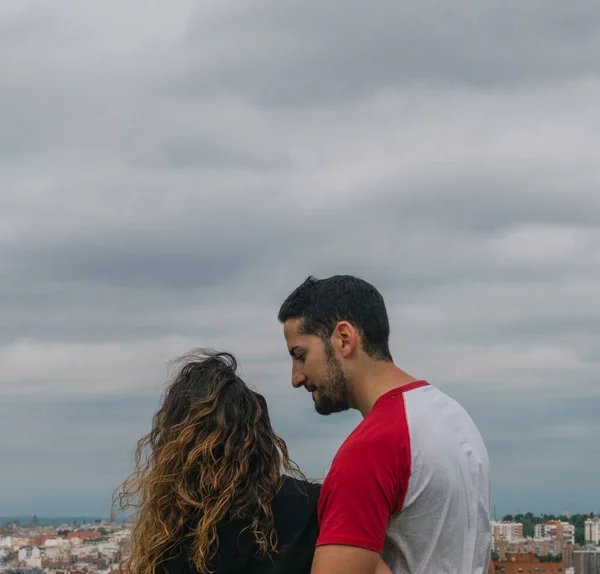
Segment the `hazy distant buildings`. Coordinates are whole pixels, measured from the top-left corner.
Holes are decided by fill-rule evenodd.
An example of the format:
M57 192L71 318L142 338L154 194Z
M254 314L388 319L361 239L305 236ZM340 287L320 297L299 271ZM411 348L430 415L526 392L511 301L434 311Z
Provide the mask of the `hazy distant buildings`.
M583 549L574 551L574 570L575 574L600 574L600 549Z
M575 527L571 523L555 520L549 521L544 524L539 524L535 526L535 538L548 538L554 541L554 546L552 554L557 555L562 554L565 548L575 542Z
M491 526L492 526L493 548L495 550L504 542L514 542L523 538L523 523L504 521L492 521Z
M579 545L574 544L565 545L562 555L562 559L568 568L574 568L574 562L575 556L574 552L580 548Z
M497 521L492 521L492 532L493 538L492 547L500 559L504 560L510 555L526 555L531 554L542 557L555 557L562 556L567 567L572 567L574 560L573 551L579 548L575 543L575 526L567 522L558 519L535 525L533 537L525 537L523 533L523 524L519 522Z
M600 518L586 520L585 525L585 541L586 545L596 545L600 544Z
M516 553L508 553L504 559L494 562L494 570L506 574L520 574L526 572L545 572L548 574L566 574L566 565L561 562L541 562L540 557L532 553L524 553L518 552Z
M10 536L0 536L0 574L24 574L28 572L32 574L71 574L78 572L89 574L112 574L118 567L130 535L130 531L110 523L99 523L73 529L73 527L45 527L35 524L25 528L17 525L13 528L4 528L0 534L12 533Z

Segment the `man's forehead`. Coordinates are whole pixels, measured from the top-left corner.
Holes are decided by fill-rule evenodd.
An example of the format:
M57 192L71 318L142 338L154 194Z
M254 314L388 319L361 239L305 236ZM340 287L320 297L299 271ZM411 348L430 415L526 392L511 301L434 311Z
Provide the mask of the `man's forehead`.
M311 346L311 340L313 337L302 332L301 326L302 328L303 319L292 319L284 322L284 333L289 353L293 358L299 353L304 352L307 348Z
M287 320L284 324L284 334L287 339L292 338L297 338L302 336L301 327L303 319L299 318L297 319L291 319Z

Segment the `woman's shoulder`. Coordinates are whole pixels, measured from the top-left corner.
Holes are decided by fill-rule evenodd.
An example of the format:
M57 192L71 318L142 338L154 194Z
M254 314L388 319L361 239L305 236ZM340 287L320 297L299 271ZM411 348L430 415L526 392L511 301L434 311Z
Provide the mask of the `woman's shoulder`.
M285 513L289 516L290 509L302 515L309 516L316 512L321 488L321 484L311 481L302 479L287 475L284 475L282 485L276 495L273 506L275 514Z
M318 496L321 489L321 485L319 482L315 481L298 478L290 475L283 475L283 479L282 486L279 492L285 494L291 494L311 497L315 495Z

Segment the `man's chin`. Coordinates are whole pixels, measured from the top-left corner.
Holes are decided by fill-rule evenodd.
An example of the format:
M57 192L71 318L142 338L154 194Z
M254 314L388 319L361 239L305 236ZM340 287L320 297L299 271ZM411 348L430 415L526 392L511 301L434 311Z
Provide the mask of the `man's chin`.
M332 414L329 410L323 409L323 408L319 406L319 404L315 402L315 410L319 415L326 416Z
M337 413L346 411L350 408L348 406L339 404L333 404L326 401L319 400L313 392L313 399L316 412L322 416L326 416Z

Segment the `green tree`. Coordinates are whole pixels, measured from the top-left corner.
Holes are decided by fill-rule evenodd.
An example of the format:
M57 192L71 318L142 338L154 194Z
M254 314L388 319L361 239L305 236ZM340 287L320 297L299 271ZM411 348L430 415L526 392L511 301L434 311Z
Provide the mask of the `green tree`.
M523 527L523 536L527 538L528 537L533 537L535 529L535 522L533 518L527 515L522 519Z

